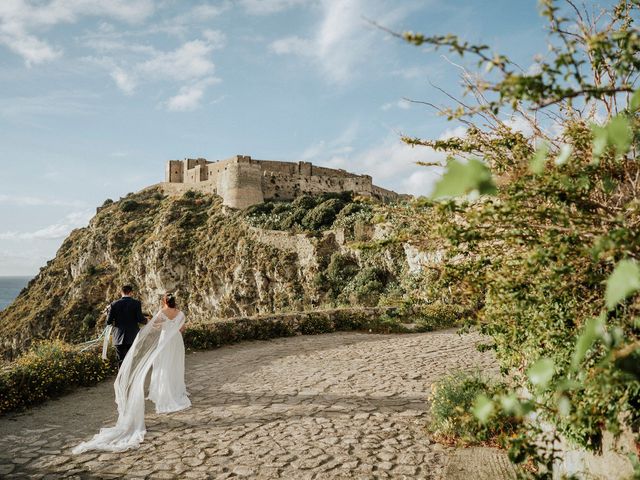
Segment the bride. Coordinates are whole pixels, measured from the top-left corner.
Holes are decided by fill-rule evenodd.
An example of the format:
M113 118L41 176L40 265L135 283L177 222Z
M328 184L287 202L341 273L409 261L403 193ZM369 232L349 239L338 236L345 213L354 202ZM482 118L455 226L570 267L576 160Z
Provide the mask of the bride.
M176 306L175 296L171 293L166 293L163 298L163 307L138 334L120 369L114 384L115 396L119 415L115 427L101 429L91 440L82 443L73 449L73 453L77 454L92 450L98 450L118 452L138 447L143 440L146 430L144 419L145 409L144 387L148 372L152 370L148 398L154 402L157 413L168 413L186 409L191 406L184 380L184 371L185 351L181 333L185 330L185 315Z

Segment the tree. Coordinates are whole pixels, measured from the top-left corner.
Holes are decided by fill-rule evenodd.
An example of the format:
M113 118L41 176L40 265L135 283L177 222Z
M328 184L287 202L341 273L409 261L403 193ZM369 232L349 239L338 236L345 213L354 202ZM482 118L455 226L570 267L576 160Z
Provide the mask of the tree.
M437 297L450 290L454 300L476 308L470 321L491 337L503 371L509 372L515 383L512 390L477 398L476 412L503 412L521 418L532 412L557 428L549 433L532 422L522 422L517 435L505 439L514 462L534 461L536 477L549 478L558 454L554 443L561 434L588 449L599 450L604 430L633 432L637 442L640 423L640 379L637 366L640 355L640 267L640 171L638 157L640 92L636 90L640 64L640 37L636 23L640 7L639 0L622 0L595 15L571 1L542 0L542 15L548 20L549 54L539 59L535 68L525 72L505 55L491 53L488 46L471 44L454 35L430 36L412 32L390 33L413 45L428 44L464 56L475 56L485 76L463 74L466 99L455 99L454 107L438 107L424 101L449 119L466 125L466 135L441 141L404 136L407 144L448 153L447 170L434 191L442 201L433 207L440 220L439 234L450 242L449 256L467 260L446 263L438 281L429 287ZM531 135L513 129L506 120L516 115L528 124ZM492 416L482 414L478 419L491 422Z

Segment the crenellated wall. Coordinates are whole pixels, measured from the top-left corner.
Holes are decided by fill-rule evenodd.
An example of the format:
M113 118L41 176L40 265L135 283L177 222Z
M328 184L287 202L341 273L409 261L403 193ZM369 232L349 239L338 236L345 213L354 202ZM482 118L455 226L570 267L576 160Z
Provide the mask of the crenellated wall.
M310 162L289 162L251 159L251 157L238 155L229 159L215 162L210 162L202 158L179 161L174 160L167 162L165 179L166 189L169 193L194 189L219 194L227 207L243 209L268 200L292 200L301 195L308 194L351 192L375 198L381 201L393 201L401 197L398 193L373 185L371 176L353 174L340 169L313 166Z

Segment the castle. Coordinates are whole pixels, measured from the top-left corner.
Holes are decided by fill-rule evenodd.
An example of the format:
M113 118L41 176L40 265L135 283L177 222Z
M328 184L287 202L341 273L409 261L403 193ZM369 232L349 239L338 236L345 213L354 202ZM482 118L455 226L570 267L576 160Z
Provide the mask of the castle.
M370 197L385 202L396 200L403 196L372 184L372 176L352 174L343 170L315 166L308 162L292 162L257 160L247 156L238 155L226 160L212 162L203 158L167 161L164 187L167 192L180 192L188 190L197 190L222 196L224 205L234 208L242 209L271 200L292 200L304 194L335 193L351 191L356 194Z

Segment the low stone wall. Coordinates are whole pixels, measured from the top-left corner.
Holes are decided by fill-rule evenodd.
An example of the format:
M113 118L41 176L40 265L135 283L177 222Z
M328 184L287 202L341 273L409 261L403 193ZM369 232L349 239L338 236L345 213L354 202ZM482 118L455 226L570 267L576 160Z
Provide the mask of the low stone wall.
M393 315L396 309L392 307L377 307L375 308L349 308L273 314L250 317L239 317L207 322L196 322L189 324L184 334L185 345L189 348L196 349L209 349L248 340L265 340L273 338L328 333L339 331L363 331L379 333L406 333L411 331L398 322L391 322L385 319L389 315Z
M293 233L286 231L268 230L255 227L249 227L254 239L262 244L269 245L282 251L297 254L300 263L303 267L309 269L318 267L317 246L317 239L311 238L305 234Z
M572 448L566 440L561 446L560 462L554 466L553 479L572 478L591 478L605 480L632 479L634 474L634 469L628 455L635 452L637 447L632 432L626 431L617 439L609 432L605 431L603 435L602 452L598 454L579 449Z
M193 190L204 193L211 194L217 194L216 184L212 182L203 182L196 184L176 183L172 183L164 182L157 185L163 190L164 194L169 195L181 195L188 191Z

